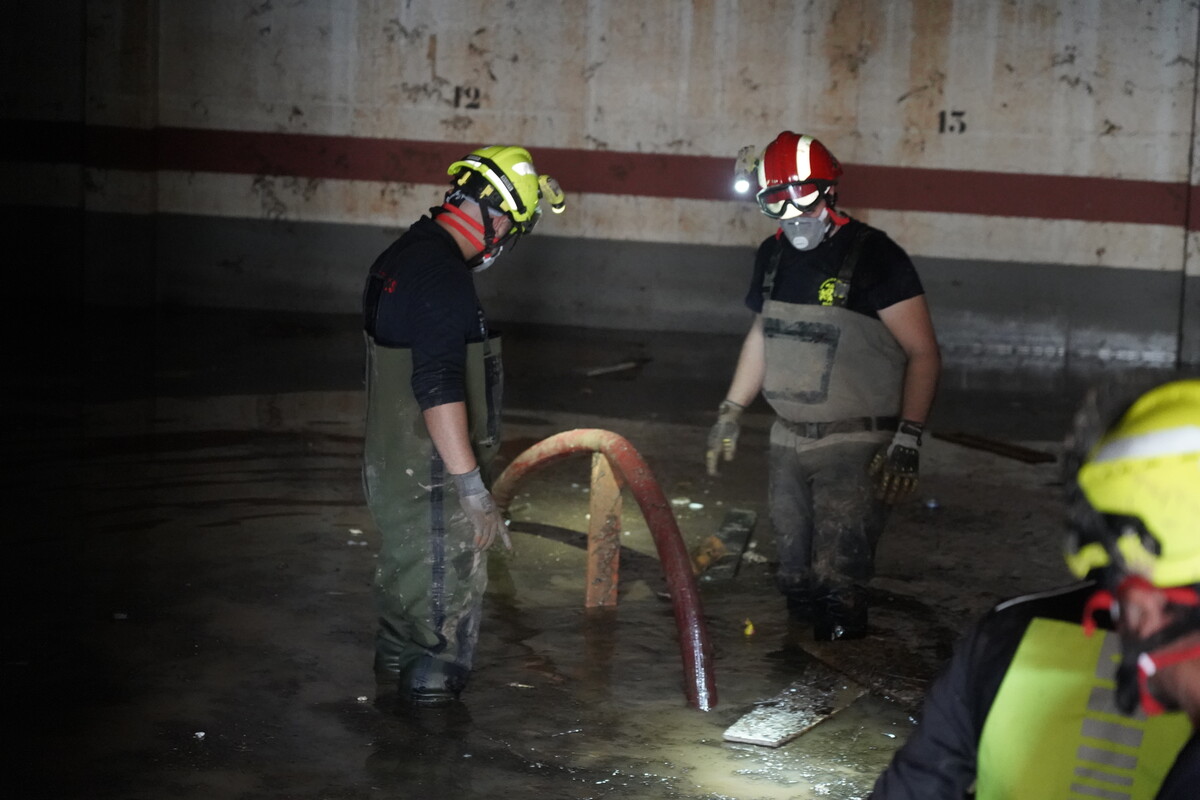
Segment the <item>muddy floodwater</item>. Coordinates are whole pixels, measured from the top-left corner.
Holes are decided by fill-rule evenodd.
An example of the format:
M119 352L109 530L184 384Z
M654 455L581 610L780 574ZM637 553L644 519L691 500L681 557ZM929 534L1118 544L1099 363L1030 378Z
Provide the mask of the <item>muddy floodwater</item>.
M34 539L14 542L17 557L67 570L75 590L46 595L48 573L28 572L23 596L44 598L14 610L17 625L6 639L7 712L20 734L10 779L33 796L96 798L462 798L507 796L561 798L854 798L863 796L910 731L925 688L967 623L999 598L1066 580L1060 564L1044 555L1058 548L1060 511L1055 464L1030 465L934 440L925 448L921 497L895 511L879 551L869 638L855 642L815 643L807 626L790 624L771 582L773 547L765 506L765 454L769 419L748 416L737 461L713 479L702 472L703 426L554 414L507 417L506 460L553 433L583 426L616 430L638 448L660 483L689 551L716 532L731 508L758 515L751 543L735 576L699 584L718 698L707 713L688 706L678 631L652 537L632 497L623 502L618 606L589 612L583 607L590 458L574 456L532 476L518 488L510 508L516 553L492 557L475 673L460 706L418 711L400 705L371 675L373 616L369 586L379 540L360 496L357 394L268 402L256 397L160 402L152 434L120 432L94 438L75 463L78 506L41 504L37 524L64 531L57 551ZM786 690L842 680L852 701L826 709L829 718L778 748L724 741L726 728Z
M689 707L677 625L653 538L633 498L623 491L617 608L586 610L584 533L588 527L590 457L572 456L522 481L510 506L516 553L492 558L475 671L460 706L419 712L399 705L371 673L374 623L370 587L379 539L363 502L359 470L362 441L361 335L354 319L335 327L267 326L221 317L195 338L196 317L147 360L150 343L134 333L99 364L85 404L60 390L32 398L8 436L7 481L14 487L4 526L3 708L9 736L3 796L140 800L430 798L861 798L911 731L925 691L966 625L1000 599L1069 582L1060 553L1063 513L1057 452L1069 393L1062 385L1012 377L983 389L947 373L922 454L919 495L893 511L877 553L868 638L856 642L814 642L807 626L790 624L772 582L773 540L765 504L769 410L747 410L736 459L713 478L703 472L704 439L737 353L697 348L692 336L663 351L660 335L627 352L619 342L505 341L512 380L504 426L503 463L552 434L578 428L606 429L627 438L651 467L690 553L716 533L732 510L755 515L754 532L736 575L698 583L717 700L709 712ZM776 748L726 741L723 734L746 715L832 688L813 728ZM1050 460L1027 462L942 437L960 431L1043 451ZM582 369L629 362L638 368L589 376Z

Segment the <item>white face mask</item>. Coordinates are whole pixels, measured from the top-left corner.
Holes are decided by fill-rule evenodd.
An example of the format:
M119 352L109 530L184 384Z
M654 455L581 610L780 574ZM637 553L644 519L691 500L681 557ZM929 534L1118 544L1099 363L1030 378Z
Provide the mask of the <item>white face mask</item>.
M780 220L785 236L793 247L798 250L807 251L816 247L823 239L830 227L828 209L823 208L817 217L805 216L798 216L788 219Z

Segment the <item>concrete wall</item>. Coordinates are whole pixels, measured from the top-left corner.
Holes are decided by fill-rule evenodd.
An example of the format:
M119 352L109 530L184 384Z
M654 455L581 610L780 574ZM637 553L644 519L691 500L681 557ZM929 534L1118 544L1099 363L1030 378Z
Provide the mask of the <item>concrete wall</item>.
M282 3L87 0L81 118L63 117L29 100L16 134L34 139L47 122L84 122L84 209L108 231L103 252L89 250L89 298L105 303L156 300L222 306L354 311L365 266L393 235L439 200L446 163L481 143L523 143L568 192L568 213L551 219L478 282L493 318L600 327L738 332L749 320L741 305L754 245L774 228L728 188L733 156L742 144L763 145L785 128L819 135L847 166L841 202L853 215L885 229L913 255L926 283L940 337L951 357L1093 358L1153 363L1200 362L1200 267L1194 166L1199 9L1184 0L1013 0L997 3L938 0L704 0L651 4L629 0L298 0ZM37 154L10 168L6 201L27 201L27 186L79 168L68 155Z

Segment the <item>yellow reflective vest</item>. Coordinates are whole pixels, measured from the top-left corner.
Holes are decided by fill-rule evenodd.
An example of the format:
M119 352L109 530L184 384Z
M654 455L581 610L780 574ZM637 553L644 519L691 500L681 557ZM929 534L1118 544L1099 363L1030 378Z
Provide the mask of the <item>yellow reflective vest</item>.
M1115 674L1120 655L1120 642L1115 633L1099 631L1087 637L1081 625L1037 617L1030 622L986 718L979 744L976 789L977 800L1028 800L1035 798L1091 800L1152 800L1176 756L1192 732L1184 714L1170 713L1150 718L1124 716L1115 705Z

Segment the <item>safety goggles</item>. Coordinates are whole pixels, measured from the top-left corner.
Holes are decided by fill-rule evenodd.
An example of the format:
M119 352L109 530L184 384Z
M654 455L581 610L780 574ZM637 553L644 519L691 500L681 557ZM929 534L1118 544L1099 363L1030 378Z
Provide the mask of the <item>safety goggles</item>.
M530 234L541 217L541 207L535 208L531 216L523 222L518 222L509 214L499 208L500 197L493 195L490 202L484 202L483 206L487 209L492 221L507 218L511 223L507 234L497 241L507 240L513 236Z
M769 186L758 192L756 198L762 212L768 217L783 218L789 205L801 212L812 211L824 198L829 185L826 181L807 181Z

